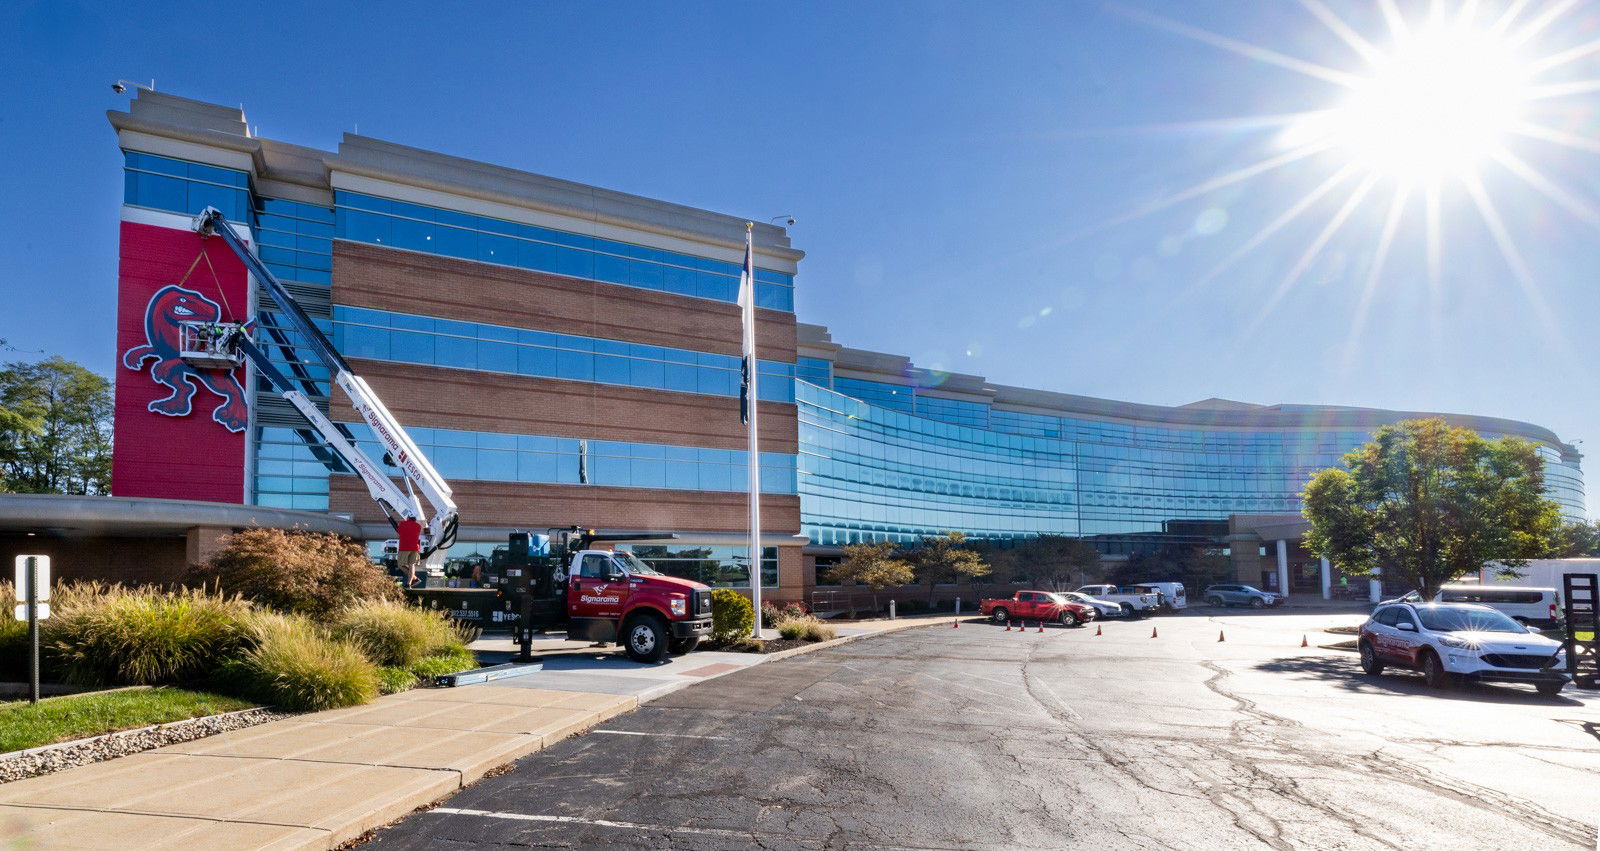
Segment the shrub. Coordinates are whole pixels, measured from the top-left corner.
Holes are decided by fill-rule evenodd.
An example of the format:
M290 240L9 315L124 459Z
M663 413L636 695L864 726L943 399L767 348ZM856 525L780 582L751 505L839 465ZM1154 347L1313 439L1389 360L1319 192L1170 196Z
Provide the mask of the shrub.
M421 680L430 681L436 677L475 669L478 665L475 655L464 647L457 651L438 654L421 659L409 666L408 670Z
M715 640L724 642L746 637L752 633L754 626L754 609L749 599L734 591L726 589L717 589L712 592L712 635Z
M377 670L380 694L392 694L407 690L415 686L418 682L418 677L410 671L404 668L392 666L380 666Z
M805 628L804 641L815 642L832 640L837 637L836 631L830 626L814 618L809 618Z
M236 652L242 639L241 622L249 606L236 598L224 598L219 593L193 589L170 591L147 587L131 588L97 586L65 593L41 640L56 670L66 681L85 685L177 683L207 676L221 660Z
M255 528L229 535L208 563L190 573L189 584L213 585L282 612L322 616L365 600L398 600L403 596L394 580L369 560L362 545L337 535Z
M240 658L225 665L218 680L226 687L267 704L293 710L319 710L366 703L378 694L380 683L378 669L356 646L328 638L307 617L255 611L245 621L247 649Z
M428 656L466 649L461 634L442 612L426 610L392 601L369 601L352 606L336 613L331 633L333 637L357 645L375 663L385 666L407 667Z
M779 633L785 639L812 642L831 640L837 636L833 629L812 616L808 615L784 621L779 628Z
M779 627L786 621L807 617L808 613L802 604L792 602L786 603L781 608L770 601L763 601L762 608L763 625L767 627Z
M12 584L8 582L0 582L0 595L7 609L0 612L4 617L0 622L0 681L23 681L28 678L29 672L27 625L25 621L17 621L8 610L16 598Z

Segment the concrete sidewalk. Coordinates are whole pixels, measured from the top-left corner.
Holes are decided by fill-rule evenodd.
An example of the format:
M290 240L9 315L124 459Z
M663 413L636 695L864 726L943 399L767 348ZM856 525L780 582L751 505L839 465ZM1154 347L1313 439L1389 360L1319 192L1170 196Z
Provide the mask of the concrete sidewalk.
M762 654L696 652L655 665L632 663L620 652L552 639L539 645L545 654L545 670L489 684L446 689L418 689L381 698L364 706L313 713L0 786L0 846L63 849L152 849L182 846L209 849L329 849L451 794L489 771L680 688L794 653ZM818 649L889 631L942 623L947 617L856 623L840 629L841 638L800 649Z

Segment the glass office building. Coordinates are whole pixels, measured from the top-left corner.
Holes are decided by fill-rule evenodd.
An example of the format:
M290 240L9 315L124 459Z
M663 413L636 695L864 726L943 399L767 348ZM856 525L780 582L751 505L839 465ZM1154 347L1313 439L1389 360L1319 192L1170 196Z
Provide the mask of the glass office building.
M1300 491L1312 473L1338 464L1341 456L1369 440L1377 426L1424 414L1340 407L1251 405L1215 399L1170 409L991 385L976 377L928 373L899 358L837 347L820 327L802 325L796 395L800 419L799 491L802 498L802 533L825 549L871 540L905 540L956 529L980 538L1001 539L1046 534L1088 537L1109 554L1146 546L1164 536L1198 542L1222 537L1229 515L1297 515ZM1578 453L1547 430L1522 422L1445 414L1446 419L1492 437L1511 435L1535 442L1545 462L1547 492L1569 520L1585 518L1584 492Z

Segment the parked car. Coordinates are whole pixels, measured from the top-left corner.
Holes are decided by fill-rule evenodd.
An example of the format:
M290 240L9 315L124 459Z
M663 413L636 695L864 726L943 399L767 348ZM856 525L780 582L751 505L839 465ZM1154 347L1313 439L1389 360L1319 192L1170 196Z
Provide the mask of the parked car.
M1100 618L1124 617L1126 613L1121 604L1113 601L1092 597L1086 594L1075 592L1059 592L1059 595L1070 601L1090 606L1094 608Z
M1482 604L1494 609L1523 624L1551 628L1562 624L1562 610L1560 592L1553 588L1521 587L1482 585L1449 584L1442 586L1432 602ZM1419 592L1413 591L1399 598L1403 601L1418 603L1424 602Z
M999 599L984 599L980 601L980 613L997 624L1009 623L1012 619L1027 621L1031 620L1057 622L1067 626L1078 626L1096 618L1096 609L1092 606L1074 602L1051 592L1032 590L1016 591L1011 598Z
M1119 604L1127 617L1135 617L1154 613L1158 605L1158 598L1156 594L1141 591L1131 586L1118 586L1106 584L1080 586L1075 592Z
M1443 688L1463 679L1533 684L1541 696L1556 696L1568 681L1562 644L1538 634L1537 628L1522 625L1490 607L1475 604L1400 602L1380 605L1361 627L1358 642L1362 671L1375 677L1391 666L1421 671L1430 687Z
M1184 585L1180 582L1146 582L1135 584L1135 588L1144 592L1157 594L1158 600L1158 607L1168 611L1175 611L1187 608L1186 590Z
M1282 596L1262 591L1252 586L1240 584L1220 584L1207 587L1202 596L1207 605L1219 607L1241 605L1246 605L1256 609L1276 606L1282 602Z

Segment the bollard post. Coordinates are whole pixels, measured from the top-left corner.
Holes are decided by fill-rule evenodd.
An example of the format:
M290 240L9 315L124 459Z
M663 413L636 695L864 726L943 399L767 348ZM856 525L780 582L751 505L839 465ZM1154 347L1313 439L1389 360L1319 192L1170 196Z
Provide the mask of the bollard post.
M892 620L896 619L896 600L891 599L889 606L889 618Z
M954 614L959 617L961 610L961 597L958 596L955 600Z

